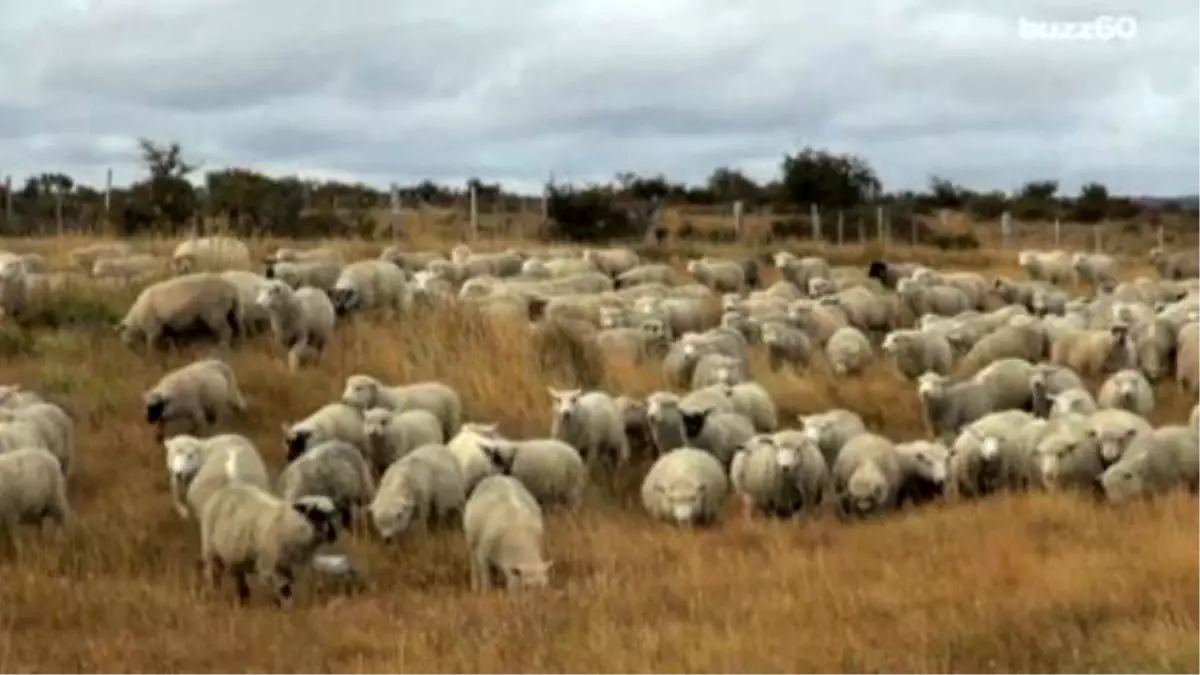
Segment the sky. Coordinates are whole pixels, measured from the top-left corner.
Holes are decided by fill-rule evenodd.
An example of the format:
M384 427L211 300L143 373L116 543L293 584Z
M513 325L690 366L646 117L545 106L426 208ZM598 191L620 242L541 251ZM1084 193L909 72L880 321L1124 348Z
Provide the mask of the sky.
M700 184L717 165L739 168L760 181L776 176L782 155L807 145L862 155L875 167L887 189L921 189L936 174L977 189L1014 189L1030 179L1057 179L1067 193L1093 179L1125 194L1174 195L1200 192L1200 4L1193 0L846 0L252 0L0 0L0 174L60 171L97 186L111 167L117 185L140 178L136 138L180 142L186 157L208 169L236 165L271 173L408 185L426 179L461 184L472 176L531 193L552 173L559 181L608 181L618 172L663 173L673 180ZM1120 34L1097 40L1103 27Z

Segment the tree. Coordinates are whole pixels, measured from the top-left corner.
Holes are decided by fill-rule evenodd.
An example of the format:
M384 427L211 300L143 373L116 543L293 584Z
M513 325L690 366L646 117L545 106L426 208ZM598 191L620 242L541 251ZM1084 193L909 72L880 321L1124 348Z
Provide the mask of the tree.
M932 205L939 208L954 209L961 209L971 197L970 192L964 188L957 185L951 180L934 175L930 177L929 184Z
M852 208L874 199L881 192L881 184L874 171L864 158L853 155L840 155L807 147L795 155L785 155L781 164L782 188L785 197L793 206L806 206L814 203L826 208Z
M717 202L730 202L741 200L749 205L756 204L762 197L762 191L759 185L739 170L723 167L718 167L710 175L706 182L706 188L712 199Z
M161 145L143 137L139 142L142 159L149 176L131 186L129 199L121 225L127 233L164 223L176 230L187 224L196 212L198 201L194 189L186 177L199 167L184 161L180 144L176 142Z
M1082 186L1074 207L1072 211L1072 218L1080 222L1089 223L1096 223L1105 218L1109 204L1109 196L1107 188L1102 184L1091 182Z

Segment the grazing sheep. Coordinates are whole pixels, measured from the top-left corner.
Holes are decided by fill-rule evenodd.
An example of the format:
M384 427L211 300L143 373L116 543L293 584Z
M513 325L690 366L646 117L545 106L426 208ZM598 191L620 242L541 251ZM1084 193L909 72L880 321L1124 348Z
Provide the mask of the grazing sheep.
M1036 367L1030 362L1019 358L1003 358L992 363L975 374L971 379L990 389L993 394L993 404L997 410L1010 409L1032 410L1032 391L1031 380Z
M142 337L148 349L152 349L160 338L168 331L181 334L198 326L212 333L223 347L229 347L236 332L243 324L243 313L239 291L233 283L217 274L198 273L175 277L153 284L142 291L116 328L125 344L131 346L138 337Z
M315 288L327 294L332 294L343 269L343 265L339 262L325 261L310 261L298 262L278 261L267 265L264 271L265 278L272 280L278 280L293 289L298 290L306 286Z
M374 470L381 474L393 463L417 448L427 445L440 445L448 440L439 419L431 412L421 409L413 409L400 412L380 407L367 409L363 416L363 431L368 449L368 456Z
M369 504L375 497L375 486L367 463L358 449L344 441L332 440L315 446L287 465L280 474L276 482L276 493L283 499L291 503L304 496L323 495L331 500L339 513L344 527L350 528L353 520L353 512Z
M746 286L745 274L742 266L731 260L711 258L707 257L688 261L687 272L699 283L719 293L742 292Z
M1126 324L1117 324L1108 329L1064 332L1052 343L1050 351L1050 362L1058 365L1067 366L1082 376L1095 376L1118 370L1125 364L1127 351L1123 347L1129 328Z
M0 318L7 317L17 317L24 313L30 301L30 287L27 272L20 259L16 257L0 259Z
M767 349L769 365L772 371L778 371L785 363L797 372L806 367L811 359L812 347L812 342L807 334L800 329L780 321L767 321L761 324L761 340Z
M557 439L548 438L514 441L499 438L484 441L481 446L499 473L517 478L542 505L565 504L570 507L577 507L581 505L588 477L587 468L579 451L569 444Z
M956 286L946 285L930 285L910 279L904 279L897 284L897 295L914 316L921 316L925 314L953 317L971 308L974 304L965 292Z
M832 277L829 263L823 257L811 256L800 258L788 252L777 252L773 257L773 263L779 271L782 278L801 289L808 289L810 280L817 279L828 279Z
M907 461L899 454L891 441L877 434L865 432L850 439L840 452L831 470L833 489L838 512L843 518L864 517L892 510L898 505L900 496L905 486Z
M1078 414L1089 415L1099 410L1099 406L1089 392L1082 387L1065 389L1049 397L1050 407L1047 418L1053 418L1071 414Z
M711 525L716 523L724 509L730 486L725 472L720 463L711 453L697 448L682 446L661 455L647 471L641 487L642 506L652 518L678 525Z
M848 325L848 321L843 313L835 307L820 304L811 300L802 299L793 302L788 306L787 317L790 322L809 336L813 344L824 347L832 335L839 329Z
M0 533L10 538L14 529L19 524L41 525L47 518L62 525L72 519L72 512L67 495L66 480L57 458L43 448L27 447L0 453Z
M171 257L172 265L177 274L183 275L208 270L218 271L232 269L251 270L252 264L249 249L245 243L235 238L218 235L187 239L177 245Z
M965 373L973 374L995 362L1004 359L1019 359L1029 363L1040 362L1047 354L1048 340L1045 330L1038 320L1027 317L1020 317L984 336L976 342L962 360L961 370Z
M224 434L202 439L187 435L178 435L163 441L170 482L172 500L176 510L182 518L199 517L203 507L216 491L232 482L243 483L269 490L269 479L265 465L254 444L243 436L235 434Z
M111 241L92 244L72 249L68 254L68 258L70 266L85 272L92 270L95 263L99 258L130 256L133 252L132 248L127 242Z
M853 287L822 298L817 302L841 310L849 324L867 332L888 331L896 326L896 306L893 298L880 295L864 287Z
M686 445L686 440L680 408L681 401L677 395L671 392L656 392L647 398L647 418L652 442L656 452L660 456L675 449Z
M797 416L805 434L816 443L829 466L833 466L841 450L850 439L859 434L867 432L865 425L859 414L843 409L832 409L821 413Z
M953 367L954 353L949 341L941 334L909 329L902 329L887 333L880 348L895 359L896 366L903 376L911 380L916 380L922 373L930 371L944 375L948 375Z
M1085 389L1084 384L1077 374L1068 368L1058 366L1045 362L1035 364L1030 376L1031 408L1034 413L1040 417L1047 417L1054 399L1059 393L1072 389Z
M910 470L909 478L898 496L898 505L902 506L908 504L919 506L940 498L944 494L948 477L948 467L950 459L950 451L944 444L925 440L918 440L894 445L905 466Z
M711 408L692 411L681 408L681 415L685 436L689 446L705 450L713 454L721 463L723 467L728 468L737 449L756 433L751 421L737 412L718 412Z
M910 277L919 267L914 263L890 263L880 260L874 260L869 264L867 276L880 282L885 288L894 290L900 280Z
M277 605L290 603L296 569L307 566L320 545L337 540L335 505L326 497L306 496L293 501L286 501L256 486L234 483L217 490L205 505L200 517L201 557L209 584L215 589L219 587L222 576L228 573L234 578L239 601L244 602L251 596L247 578L254 571L261 581L272 585Z
M1096 446L1101 463L1106 467L1119 459L1137 436L1153 432L1153 427L1148 421L1136 414L1124 409L1105 408L1096 411L1088 417L1088 437Z
M339 440L349 443L359 449L364 456L368 455L369 450L364 429L363 412L357 408L340 402L333 402L323 406L304 419L293 424L281 423L286 451L287 459L290 463L311 448L322 442L333 440Z
M41 447L50 451L59 462L64 477L70 477L73 463L74 449L74 425L72 420L63 409L52 403L38 401L11 408L0 408L0 453L5 449L14 450L14 446L6 441L14 427L20 431L14 437L27 439L23 445L35 439L39 442L32 447Z
M1200 434L1195 427L1169 425L1155 429L1152 433L1140 436L1119 460L1107 468L1099 478L1096 486L1104 498L1113 503L1165 492L1182 486L1194 495L1200 488Z
M120 279L129 280L146 278L152 275L165 273L171 263L167 260L151 254L132 254L121 256L101 257L95 260L89 271L91 276L96 279Z
M950 492L961 497L970 498L982 497L1004 489L1021 489L1027 487L1032 470L1032 463L1021 443L1021 433L1025 426L1032 423L1035 418L1028 413L1018 410L1007 410L988 414L963 427L952 448L948 468Z
M770 395L764 387L756 382L743 382L735 384L719 386L720 392L732 402L732 411L742 415L751 422L757 432L762 433L774 433L778 427L778 414L775 404ZM688 408L685 402L684 407Z
M429 381L393 386L387 386L374 377L363 374L353 374L347 378L342 396L342 402L364 410L375 407L381 407L396 411L419 409L431 412L440 420L445 438L452 438L461 428L462 402L456 390L441 382Z
M393 315L404 312L408 308L410 295L404 271L393 264L382 260L375 259L358 261L347 265L343 268L334 286L332 297L338 315L343 315L360 311L383 310Z
M918 393L923 405L927 422L935 438L950 443L963 427L989 413L999 410L996 404L995 393L985 384L972 379L952 384L945 376L928 371L918 379Z
M1097 403L1104 408L1121 408L1132 412L1143 417L1147 417L1155 407L1155 399L1154 392L1147 378L1139 370L1127 369L1113 374L1102 384L1097 397Z
M638 255L632 250L625 248L609 248L607 249L584 249L582 253L582 259L592 265L597 269L607 275L614 278L637 267L639 263Z
M711 386L743 382L749 377L744 362L734 357L716 353L707 353L699 356L693 370L690 384L693 390L706 388Z
M1018 264L1033 280L1065 285L1073 283L1075 274L1070 253L1059 249L1048 251L1021 251L1018 256Z
M602 391L584 391L580 389L563 390L547 387L553 401L552 409L553 419L550 437L566 442L578 450L585 459L589 467L594 467L602 460L615 467L623 465L630 460L629 444L624 432L624 421L612 396Z
M652 284L662 284L670 287L674 280L674 272L670 266L661 263L639 265L615 276L616 288L621 289L630 288Z
M1033 473L1034 483L1047 490L1066 489L1090 489L1094 481L1105 469L1097 445L1091 438L1089 433L1090 421L1088 416L1069 414L1049 419L1032 441L1030 452L1034 469Z
M1177 336L1179 331L1170 321L1151 315L1146 319L1129 322L1130 328L1125 338L1126 360L1128 368L1139 368L1151 382L1156 382L1169 373L1178 348Z
M1090 283L1096 290L1109 286L1115 285L1118 276L1116 262L1111 256L1097 253L1090 254L1086 253L1075 253L1072 260L1073 267L1079 280L1084 283Z
M1169 251L1157 246L1150 250L1148 257L1158 272L1160 278L1167 280L1176 280L1200 277L1200 258L1196 254L1195 250Z
M782 443L778 437L766 434L760 434L749 439L737 451L731 463L730 480L735 491L746 500L751 511L764 515L786 518L814 508L822 501L828 477L828 468L818 448L802 434L785 437L792 442Z
M288 351L288 362L290 370L297 371L306 354L320 355L332 338L336 317L336 313L332 303L324 292L312 287L305 287L295 290L282 281L274 280L266 283L255 299L255 304L266 311L271 329L276 338Z
M220 273L221 277L233 284L237 289L239 296L239 305L241 309L241 322L238 328L238 334L242 337L250 337L266 332L270 327L270 318L267 310L257 302L259 297L269 280L259 274L245 270L228 270Z
M421 446L389 466L380 479L374 499L368 507L375 528L386 543L409 531L414 522L422 528L447 524L460 514L469 490L456 456L444 446L437 444Z
M499 575L508 590L544 587L548 585L551 563L544 558L543 549L544 529L542 511L536 500L519 480L509 476L495 475L483 479L469 497L463 509L463 528L470 554L472 591L490 591L495 576Z
M1179 387L1186 391L1193 392L1200 388L1200 322L1192 321L1181 326L1178 331L1177 343L1178 347L1175 362L1176 379Z
M388 246L383 249L378 257L396 265L411 275L427 270L430 265L436 262L448 262L440 251L424 251L402 250L396 246Z
M825 345L825 354L833 373L839 377L860 374L873 359L873 354L870 342L866 335L856 327L850 326L845 326L836 330Z
M143 394L147 423L156 425L158 442L181 428L190 434L205 433L221 419L231 414L245 412L247 405L238 385L236 376L232 368L221 359L201 359L163 375L156 385Z

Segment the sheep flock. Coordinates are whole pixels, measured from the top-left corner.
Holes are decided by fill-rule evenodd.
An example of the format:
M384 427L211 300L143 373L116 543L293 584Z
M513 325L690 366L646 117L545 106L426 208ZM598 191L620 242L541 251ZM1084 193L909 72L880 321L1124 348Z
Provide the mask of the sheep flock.
M589 511L636 513L650 532L693 537L757 522L773 533L827 520L842 528L887 528L951 508L1056 495L1115 515L1168 494L1200 491L1200 264L1195 251L1152 250L1140 265L1156 273L1130 274L1128 257L1061 250L1011 251L1013 274L877 259L841 266L820 255L783 252L652 260L629 248L532 247L482 252L460 244L448 252L388 246L375 256L355 258L339 243L275 250L262 257L237 238L188 238L166 256L137 241L94 243L72 249L59 265L11 240L0 254L0 321L19 323L33 309L87 289L121 296L120 318L96 334L115 366L94 362L12 365L0 387L0 512L6 555L37 560L37 547L85 547L95 493L130 489L121 469L98 470L89 432L115 416L139 420L110 451L154 468L159 482L139 489L161 497L126 508L159 510L154 531L130 534L143 543L183 530L174 576L195 588L195 600L236 615L231 600L268 610L344 606L404 589L382 587L360 552L379 548L397 566L417 565L432 537L461 562L426 582L459 586L483 598L512 596L532 605L567 585L587 583L587 567L557 560L555 537ZM521 388L483 377L519 353L546 380ZM882 377L899 384L865 406L838 391L867 390ZM478 400L482 392L502 401L525 421L514 425ZM403 368L371 369L368 355L396 353ZM914 434L896 435L895 416L913 415ZM136 399L106 377L140 383ZM32 328L35 342L56 339Z

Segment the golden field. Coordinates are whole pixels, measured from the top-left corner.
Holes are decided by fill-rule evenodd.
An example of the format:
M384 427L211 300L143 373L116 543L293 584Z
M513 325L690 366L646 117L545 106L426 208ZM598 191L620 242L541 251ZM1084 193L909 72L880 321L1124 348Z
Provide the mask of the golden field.
M0 333L0 383L20 382L67 406L75 417L77 458L69 492L78 520L67 529L21 532L14 556L0 565L0 670L7 672L411 672L943 672L1197 672L1200 668L1200 527L1196 498L1182 494L1113 509L1074 495L1035 495L936 505L865 523L845 524L826 514L796 523L747 521L734 512L715 530L682 531L651 522L640 510L636 492L646 461L620 478L618 493L597 487L581 512L548 515L547 554L554 562L550 590L517 594L469 592L465 542L458 530L429 533L386 547L366 535L339 540L367 573L369 588L348 597L302 579L294 609L280 613L257 585L250 606L238 607L230 589L214 594L200 583L197 528L170 508L163 454L144 421L140 396L166 371L208 352L204 347L165 355L142 355L125 348L101 318L122 314L137 290L80 290L65 302L94 319L72 329L5 327ZM291 375L279 347L262 337L228 355L252 409L231 428L252 438L275 470L283 465L280 426L340 396L345 376L363 371L390 383L439 378L462 393L466 420L497 422L509 436L545 435L549 428L549 386L597 386L619 393L642 396L662 386L657 366L581 364L552 340L530 340L525 326L491 323L448 309L386 324L363 318L342 326L319 366ZM756 373L778 403L782 420L836 406L857 410L872 428L900 441L922 435L916 388L882 362L867 376L835 382L818 362L804 377L770 374L759 359ZM951 253L900 248L892 253L942 267L1015 275L1015 252ZM60 267L68 251L89 239L0 240L0 249L41 252ZM1154 422L1183 421L1196 399L1162 384ZM850 247L823 251L836 264L866 264L878 250ZM341 242L355 256L375 255L384 243ZM1128 275L1148 273L1144 264L1130 258ZM144 245L168 252L174 242L156 241ZM495 240L479 248L522 244ZM709 252L748 252L706 245ZM283 242L261 241L263 252Z

